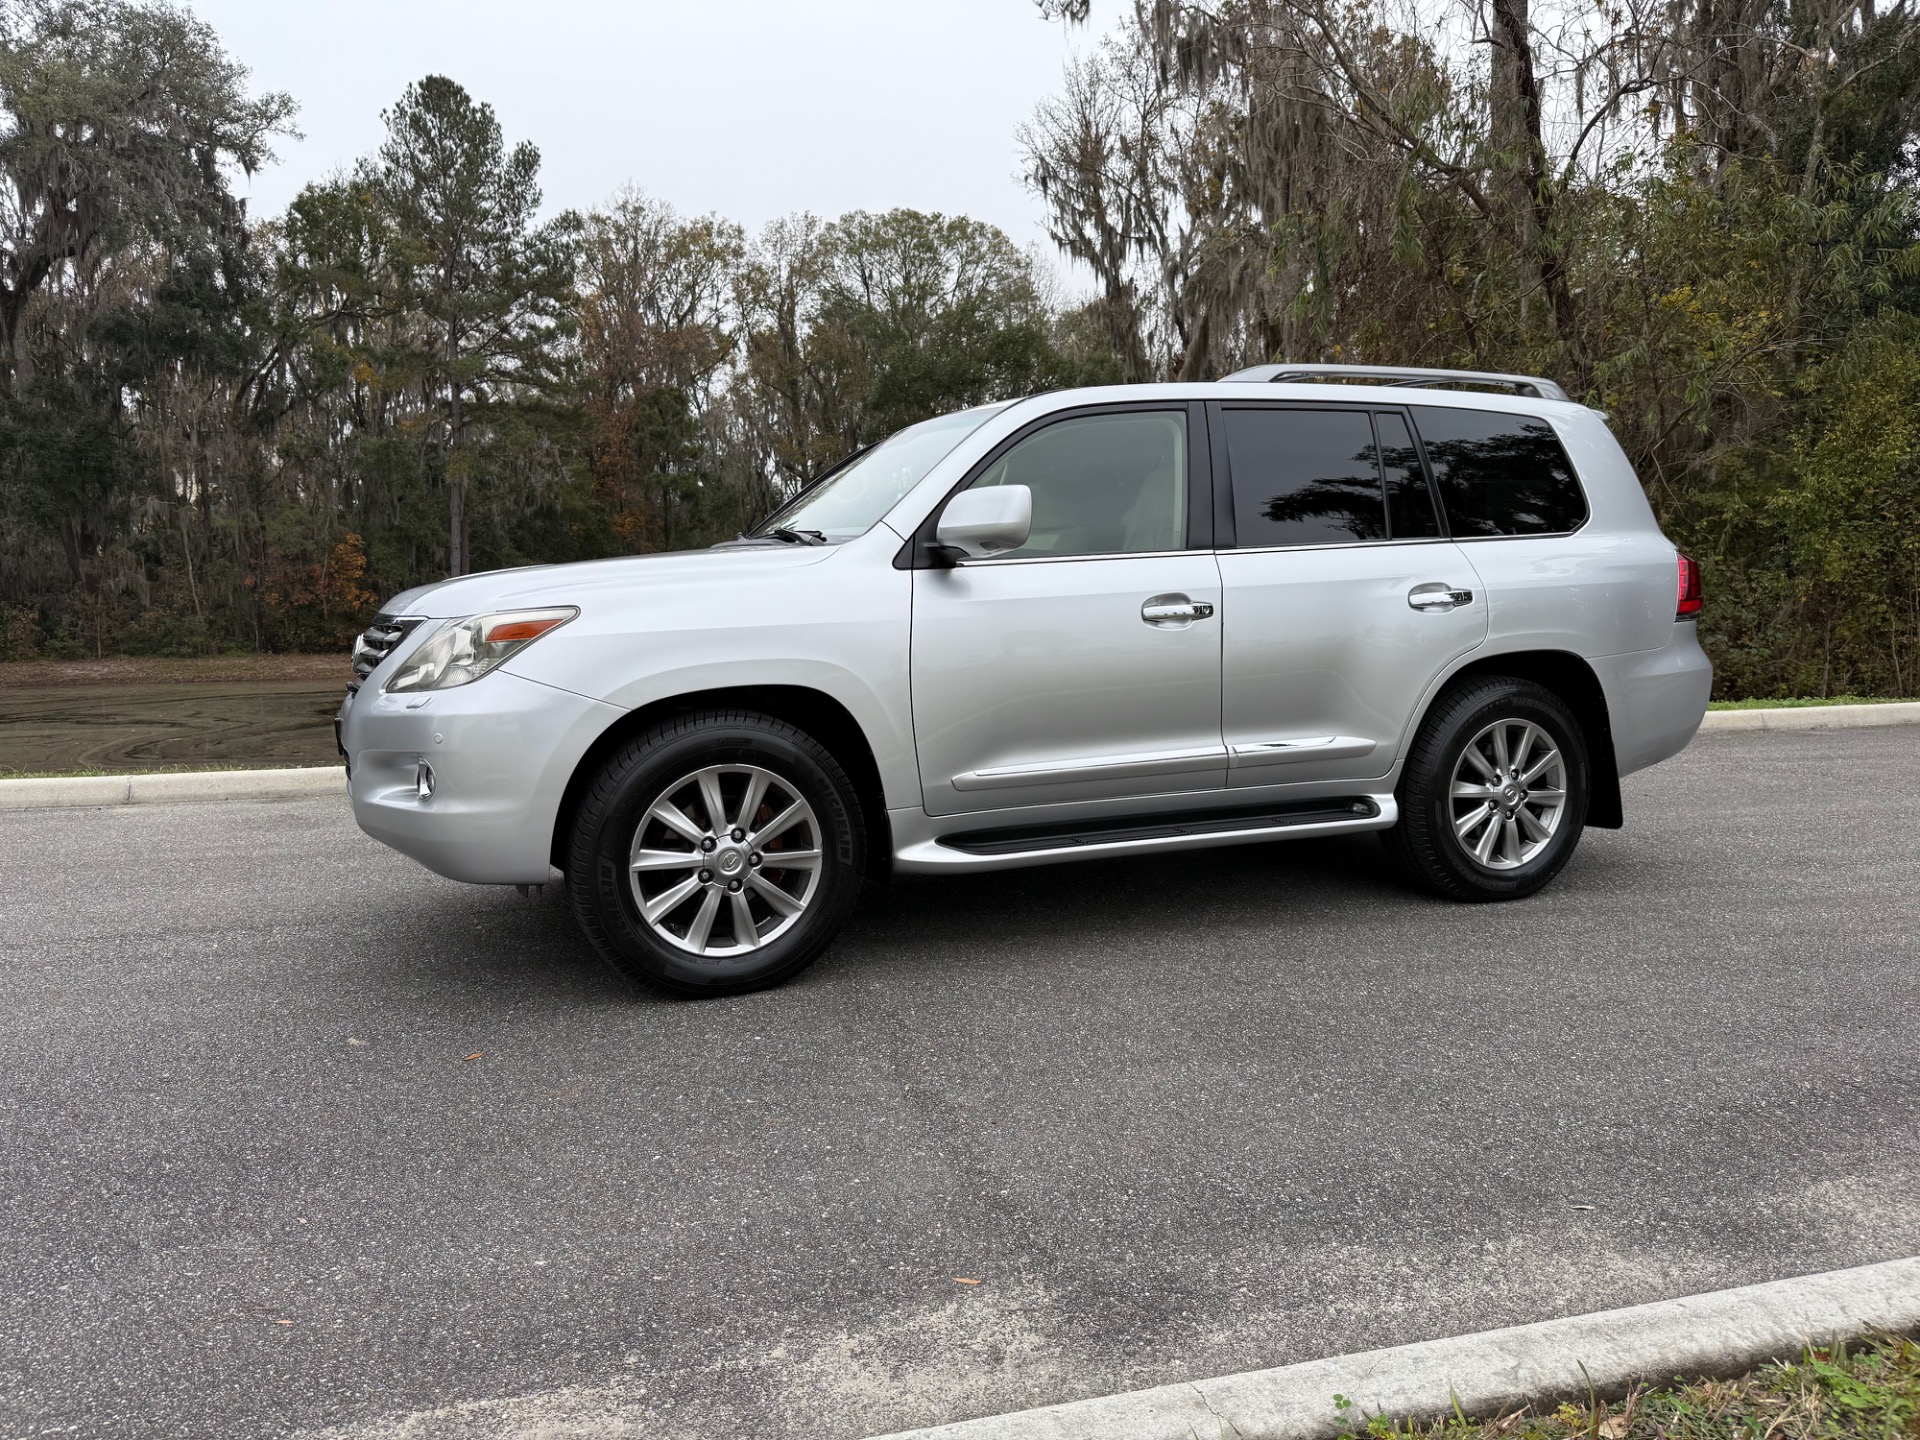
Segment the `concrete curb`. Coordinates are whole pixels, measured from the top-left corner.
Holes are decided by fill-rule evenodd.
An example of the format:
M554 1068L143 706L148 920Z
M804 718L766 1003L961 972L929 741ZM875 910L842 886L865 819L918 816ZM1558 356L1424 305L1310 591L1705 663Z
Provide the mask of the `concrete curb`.
M1920 724L1920 702L1792 707L1707 712L1701 726L1702 733L1763 730L1814 730L1834 728L1868 728Z
M290 798L345 791L344 768L332 767L0 780L0 809L83 807L237 799ZM1701 726L1702 733L1763 730L1805 730L1920 725L1920 702L1877 705L1848 705L1707 712Z
M55 777L0 780L0 810L39 808L98 807L131 804L304 797L321 794L345 795L346 782L343 766L324 767L69 777Z
M1377 1413L1399 1420L1432 1421L1451 1414L1456 1401L1464 1414L1488 1416L1527 1402L1587 1396L1589 1384L1602 1395L1617 1395L1634 1381L1735 1373L1771 1359L1794 1359L1805 1347L1874 1332L1905 1332L1920 1328L1920 1257L1551 1321L1130 1393L896 1434L880 1440L1325 1440ZM1336 1409L1336 1395L1352 1402L1349 1410Z

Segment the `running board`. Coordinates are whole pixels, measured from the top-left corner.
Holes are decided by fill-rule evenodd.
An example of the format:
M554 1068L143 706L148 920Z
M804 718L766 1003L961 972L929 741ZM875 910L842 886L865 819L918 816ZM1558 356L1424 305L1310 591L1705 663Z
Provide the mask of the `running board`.
M964 832L939 837L938 845L972 855L1006 857L1084 848L1225 836L1256 838L1265 832L1378 820L1382 807L1372 797L1356 796L1288 804L1181 812L1146 818L1135 816L1094 825L1085 822Z

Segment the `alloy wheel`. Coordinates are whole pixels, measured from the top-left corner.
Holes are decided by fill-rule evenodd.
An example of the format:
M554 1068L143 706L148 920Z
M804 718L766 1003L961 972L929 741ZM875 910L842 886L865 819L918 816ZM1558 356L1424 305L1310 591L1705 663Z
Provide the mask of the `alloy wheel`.
M1541 854L1559 829L1567 802L1565 761L1548 731L1528 719L1505 718L1486 726L1470 740L1454 765L1450 788L1450 817L1457 840L1475 864L1494 872L1519 869Z
M771 770L750 764L708 766L685 776L664 789L645 812L635 832L629 861L631 889L642 919L659 938L681 950L710 959L737 956L757 950L793 927L812 901L819 884L823 853L821 828L810 804L790 783Z

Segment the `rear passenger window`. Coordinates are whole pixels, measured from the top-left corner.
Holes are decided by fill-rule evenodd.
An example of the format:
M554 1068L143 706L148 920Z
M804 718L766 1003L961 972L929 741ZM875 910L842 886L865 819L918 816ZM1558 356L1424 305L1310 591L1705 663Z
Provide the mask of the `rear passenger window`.
M1371 421L1367 412L1227 407L1224 415L1238 547L1317 545L1386 539L1386 510Z
M1020 556L1118 554L1177 550L1185 547L1188 509L1187 421L1185 411L1115 413L1075 418L1052 424L1017 444L978 479L972 488L1012 484L1029 486L1032 497L1032 528L1026 546L999 554Z
M1586 501L1568 457L1549 423L1532 417L1461 408L1420 406L1411 408L1455 538L1561 533L1577 529L1588 517Z

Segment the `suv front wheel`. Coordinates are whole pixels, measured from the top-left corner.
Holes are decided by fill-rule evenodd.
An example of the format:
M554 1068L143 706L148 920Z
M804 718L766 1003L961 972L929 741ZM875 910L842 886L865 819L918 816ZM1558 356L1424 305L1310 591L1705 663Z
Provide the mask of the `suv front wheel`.
M1465 682L1436 701L1417 734L1397 789L1400 819L1382 838L1389 853L1408 876L1436 893L1461 901L1495 901L1526 897L1542 889L1569 860L1584 826L1590 790L1590 771L1581 727L1560 697L1539 684L1511 677L1489 676Z
M634 978L682 995L729 995L781 982L812 962L834 937L857 897L863 871L865 838L857 796L845 771L823 746L789 723L752 712L710 712L673 719L622 746L603 764L577 809L566 869L574 918L605 959Z

